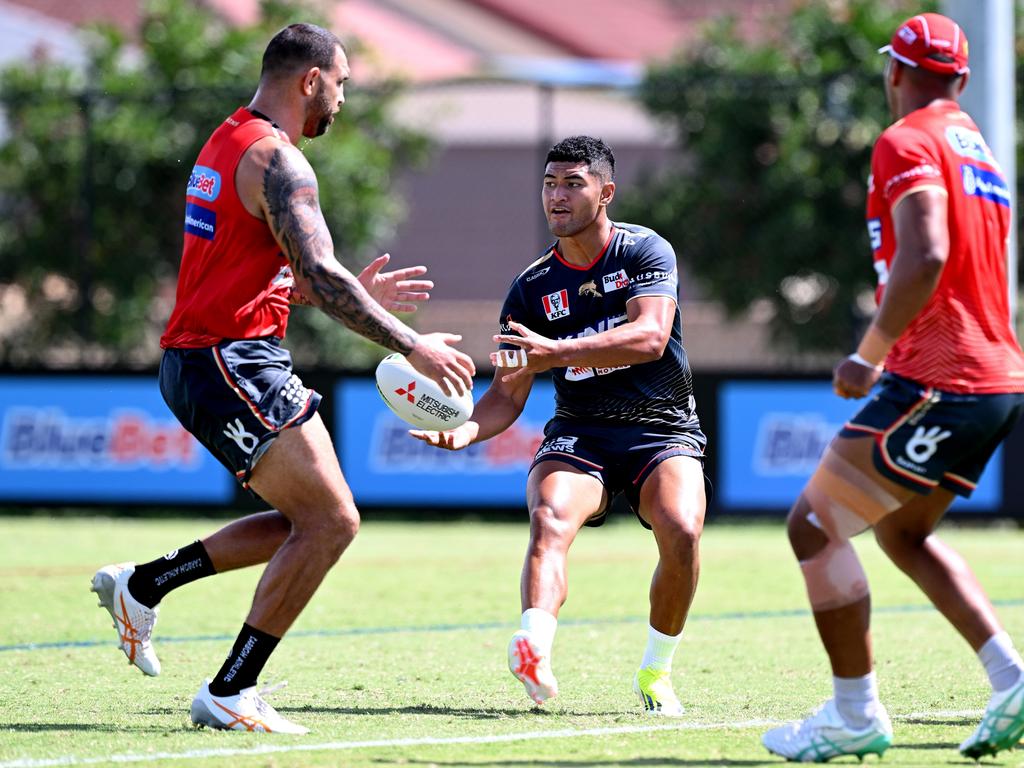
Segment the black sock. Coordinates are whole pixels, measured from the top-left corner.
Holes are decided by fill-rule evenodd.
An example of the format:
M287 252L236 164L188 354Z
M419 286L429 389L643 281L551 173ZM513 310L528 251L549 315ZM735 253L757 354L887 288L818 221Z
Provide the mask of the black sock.
M201 541L196 542L148 563L137 565L127 584L131 596L147 607L151 608L158 604L166 594L175 589L196 580L217 573Z
M259 675L280 639L254 628L244 623L243 627L230 653L219 671L209 684L210 694L217 696L236 696L242 689L254 686Z

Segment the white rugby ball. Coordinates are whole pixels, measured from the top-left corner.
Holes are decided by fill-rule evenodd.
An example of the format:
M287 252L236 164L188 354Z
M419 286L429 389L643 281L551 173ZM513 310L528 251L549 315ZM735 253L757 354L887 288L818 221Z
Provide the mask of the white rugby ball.
M384 401L395 414L408 423L419 429L442 431L456 428L468 420L473 410L472 391L462 396L449 396L438 384L415 369L404 356L398 353L393 353L384 358L377 366L375 374L377 389Z

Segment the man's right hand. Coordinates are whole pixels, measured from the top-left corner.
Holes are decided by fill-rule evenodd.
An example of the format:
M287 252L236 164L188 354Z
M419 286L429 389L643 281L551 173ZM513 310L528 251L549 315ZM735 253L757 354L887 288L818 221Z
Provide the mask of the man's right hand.
M412 351L406 356L412 366L421 373L436 382L449 394L463 395L472 389L472 378L475 373L475 367L471 358L451 345L462 340L460 335L441 333L420 334ZM457 391L451 392L452 386Z
M474 422L470 421L454 429L441 432L425 430L409 430L409 435L425 442L432 446L453 451L463 449L472 443L480 427Z

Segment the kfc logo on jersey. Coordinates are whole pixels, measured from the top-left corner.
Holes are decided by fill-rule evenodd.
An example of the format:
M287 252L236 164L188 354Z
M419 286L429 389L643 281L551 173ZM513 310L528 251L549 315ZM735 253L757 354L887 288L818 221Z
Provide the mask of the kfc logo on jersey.
M566 288L560 291L544 296L542 300L543 307L548 320L554 320L566 317L570 314L568 303L568 293Z
M606 292L615 291L629 286L630 281L624 270L619 270L617 272L603 276L602 280L603 286Z

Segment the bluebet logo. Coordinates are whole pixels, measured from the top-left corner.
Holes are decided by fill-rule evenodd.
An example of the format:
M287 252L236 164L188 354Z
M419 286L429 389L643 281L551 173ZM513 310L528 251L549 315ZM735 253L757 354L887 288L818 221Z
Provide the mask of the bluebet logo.
M216 200L219 195L221 187L221 178L218 172L205 166L195 165L188 181L187 194L211 202Z
M70 417L58 408L23 407L8 409L0 426L0 467L12 470L48 467L53 469L110 468L127 468L142 465L157 468L182 468L196 465L200 458L194 438L176 422L155 420L146 413L132 410L115 410L105 417Z
M407 426L399 423L389 415L381 414L374 423L369 455L369 464L374 472L390 474L411 473L433 475L439 473L488 473L507 472L513 469L526 472L543 438L543 423L533 423L521 420L497 436L484 442L475 443L460 451L455 452L439 451L419 441L409 439Z
M974 130L961 126L948 126L945 132L945 136L949 144L958 155L991 165L995 163L995 159L980 133Z
M840 426L829 423L822 414L811 412L805 413L775 412L764 414L760 421L753 459L755 472L762 476L805 476L813 472L825 449Z
M184 232L209 240L214 240L216 225L216 212L193 203L188 203L186 207Z

